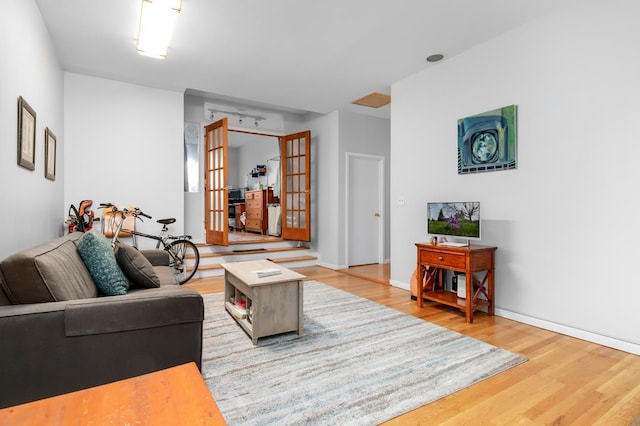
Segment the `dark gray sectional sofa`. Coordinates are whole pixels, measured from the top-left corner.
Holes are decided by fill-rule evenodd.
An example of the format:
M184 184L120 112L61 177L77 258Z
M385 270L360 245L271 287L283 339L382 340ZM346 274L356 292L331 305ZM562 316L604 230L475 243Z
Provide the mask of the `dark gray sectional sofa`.
M115 381L193 361L201 368L202 346L202 327L204 312L202 297L198 293L179 287L168 267L168 254L156 250L148 256L161 283L158 288L131 289L124 295L102 297L75 246L84 234L73 233L15 254L0 262L0 408Z

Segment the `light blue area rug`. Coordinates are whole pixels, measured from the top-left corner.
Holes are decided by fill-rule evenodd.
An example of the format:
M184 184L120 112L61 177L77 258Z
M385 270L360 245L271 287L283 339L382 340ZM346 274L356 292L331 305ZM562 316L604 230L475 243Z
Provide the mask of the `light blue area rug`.
M250 339L225 311L222 293L205 295L203 376L221 411L229 425L375 425L455 392L524 362L526 358L318 282L306 281L304 287L304 336L291 333L259 339L257 347L253 345Z

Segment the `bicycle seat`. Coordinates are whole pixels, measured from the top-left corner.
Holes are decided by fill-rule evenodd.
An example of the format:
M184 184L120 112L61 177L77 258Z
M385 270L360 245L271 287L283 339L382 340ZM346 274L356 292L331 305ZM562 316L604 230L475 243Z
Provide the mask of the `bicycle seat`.
M157 224L158 223L166 225L171 224L176 222L176 219L174 218L164 218L166 219L161 219L157 220Z

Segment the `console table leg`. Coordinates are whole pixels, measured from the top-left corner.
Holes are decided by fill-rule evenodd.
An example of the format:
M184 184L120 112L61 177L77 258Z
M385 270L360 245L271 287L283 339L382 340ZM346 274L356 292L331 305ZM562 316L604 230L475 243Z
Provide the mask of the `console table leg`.
M423 307L423 303L424 279L426 276L426 272L425 270L425 275L423 278L423 270L424 268L419 264L418 263L416 275L418 281L416 286L417 288L417 296L416 294L417 300L417 305L420 309L421 308Z
M489 317L494 315L494 289L495 271L496 270L492 269L488 271L489 276L488 279L488 294L489 298L488 313Z
M467 270L466 274L465 284L466 288L465 309L465 318L467 323L473 323L473 305L472 307L473 299L473 274Z

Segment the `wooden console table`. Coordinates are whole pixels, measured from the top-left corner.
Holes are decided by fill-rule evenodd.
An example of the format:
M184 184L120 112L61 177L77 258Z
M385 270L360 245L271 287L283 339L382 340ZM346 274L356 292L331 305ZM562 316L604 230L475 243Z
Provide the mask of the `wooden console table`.
M226 425L224 419L217 406L198 369L194 363L190 363L140 376L15 406L0 410L0 425L157 425Z
M489 316L494 315L495 253L496 247L472 245L463 247L452 247L426 243L416 243L417 251L417 270L416 275L418 279L417 304L421 308L425 299L461 309L465 312L466 322L473 323L473 312L486 305ZM465 299L459 299L456 292L445 290L443 283L443 269L465 273L466 295ZM481 280L475 277L474 272L486 272Z

